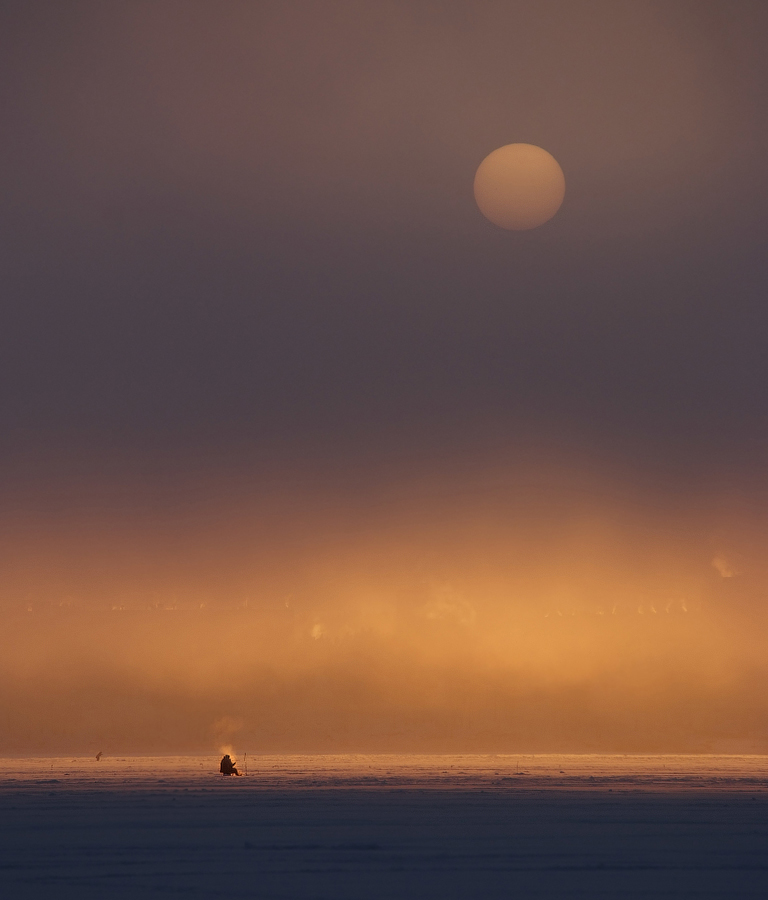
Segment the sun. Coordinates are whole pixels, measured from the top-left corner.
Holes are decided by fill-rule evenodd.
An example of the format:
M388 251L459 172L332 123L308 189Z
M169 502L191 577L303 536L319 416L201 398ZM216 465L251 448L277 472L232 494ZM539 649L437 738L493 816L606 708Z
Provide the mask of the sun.
M487 219L502 228L510 230L528 230L542 225L554 216L563 202L565 191L565 179L561 167L552 155L540 147L525 143L514 143L500 147L485 157L478 168L474 179L474 195L479 209Z

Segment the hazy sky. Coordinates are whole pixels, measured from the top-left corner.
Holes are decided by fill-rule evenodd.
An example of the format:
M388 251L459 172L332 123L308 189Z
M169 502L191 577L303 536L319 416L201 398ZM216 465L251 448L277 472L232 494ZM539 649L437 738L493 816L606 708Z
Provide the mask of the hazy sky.
M757 0L379 2L19 2L0 6L0 616L0 752L178 751L247 744L247 750L386 749L768 749L767 657L768 335L768 8ZM475 169L491 149L521 140L552 152L566 174L566 199L555 219L531 232L503 232L481 217L471 193Z

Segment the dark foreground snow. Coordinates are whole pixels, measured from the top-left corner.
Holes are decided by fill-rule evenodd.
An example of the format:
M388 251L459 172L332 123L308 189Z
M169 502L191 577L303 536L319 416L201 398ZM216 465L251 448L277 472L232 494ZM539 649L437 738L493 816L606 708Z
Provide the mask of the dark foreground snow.
M0 896L11 899L38 898L226 897L399 900L411 898L561 898L768 897L768 759L755 757L275 757L249 761L249 778L222 778L215 774L218 759L183 758L156 760L5 760L0 762Z

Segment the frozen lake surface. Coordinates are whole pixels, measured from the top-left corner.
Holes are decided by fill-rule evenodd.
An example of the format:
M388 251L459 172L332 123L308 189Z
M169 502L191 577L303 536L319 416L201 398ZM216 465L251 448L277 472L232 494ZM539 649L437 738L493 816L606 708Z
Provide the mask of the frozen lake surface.
M248 778L221 778L216 757L0 760L0 896L11 898L256 897L266 900L372 898L525 898L768 897L768 757L521 756L289 756L248 758Z

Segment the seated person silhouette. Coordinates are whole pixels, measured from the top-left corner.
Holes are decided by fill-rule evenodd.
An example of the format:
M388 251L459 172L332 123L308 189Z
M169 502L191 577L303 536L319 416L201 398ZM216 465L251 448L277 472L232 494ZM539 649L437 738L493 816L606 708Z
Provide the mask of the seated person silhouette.
M240 775L229 754L226 754L222 759L220 765L220 771L222 775L229 776L233 775L238 776Z

